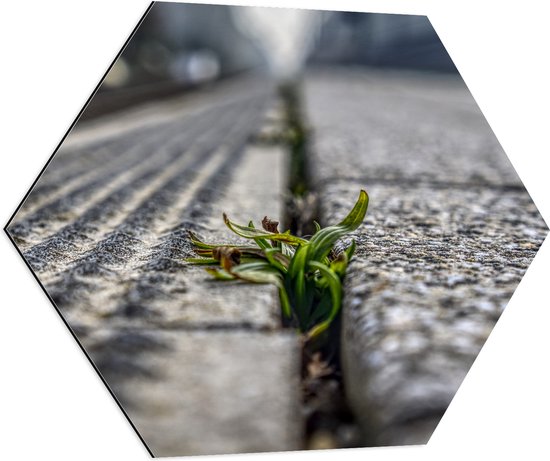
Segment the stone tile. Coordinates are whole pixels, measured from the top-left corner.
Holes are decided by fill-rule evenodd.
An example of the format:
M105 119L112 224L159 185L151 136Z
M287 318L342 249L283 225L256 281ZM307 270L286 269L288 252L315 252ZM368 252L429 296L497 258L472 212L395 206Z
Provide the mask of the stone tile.
M192 230L210 242L236 241L222 219L222 211L237 221L261 220L265 214L277 219L282 213L286 158L280 147L251 145L249 141L261 126L273 95L270 86L237 80L216 89L93 120L72 134L8 229L72 330L83 345L148 446L158 456L291 450L300 448L302 439L300 413L300 348L296 334L282 330L277 290L273 286L215 282L202 268L186 264L183 259L193 255L187 231Z
M547 229L526 191L483 187L445 188L340 182L326 185L321 196L323 222L332 223L340 220L352 204L361 188L366 188L370 195L368 215L364 223L354 234L358 251L346 275L342 338L343 362L347 394L351 405L360 419L369 443L380 445L423 443L427 441L544 239Z
M217 331L115 330L95 330L84 342L85 348L155 456L166 456L295 450L301 448L302 428L299 405L299 348L294 333L262 333L251 331Z
M315 182L337 178L424 182L429 181L443 183L485 183L519 185L520 181L493 133L464 83L459 76L385 71L329 70L322 72L312 72L304 81L304 101L306 117L313 131L312 156L311 165Z
M312 128L311 165L313 183L319 192L321 220L324 225L338 222L353 205L361 188L367 190L371 199L365 223L354 233L358 250L345 278L342 332L342 361L348 400L363 428L366 443L374 445L396 445L426 443L548 232L547 228L460 76L394 71L348 69L311 72L305 79L305 115Z
M269 93L252 93L233 98L219 110L204 103L208 107L194 116L184 104L179 111L186 116L178 119L170 106L170 126L146 141L124 131L104 147L113 154L124 144L126 150L116 161L86 171L81 179L82 165L69 159L88 155L86 150L76 150L62 158L42 178L43 184L56 183L51 177L75 177L66 188L60 186L52 200L37 199L18 215L10 229L27 259L70 324L81 330L101 327L107 320L111 326L157 326L194 328L218 325L243 325L272 329L281 326L277 292L272 287L215 283L201 268L186 266L183 259L193 255L187 232L191 228L206 240L218 243L235 241L235 237L223 223L222 213L226 211L232 219L246 223L253 218L258 225L265 214L277 219L281 216L286 172L285 152L279 147L246 145L250 135L262 121ZM94 132L100 127L111 128L111 123L109 118L103 122L94 121ZM164 105L159 104L159 118L163 119ZM103 159L104 153L100 150L91 156Z

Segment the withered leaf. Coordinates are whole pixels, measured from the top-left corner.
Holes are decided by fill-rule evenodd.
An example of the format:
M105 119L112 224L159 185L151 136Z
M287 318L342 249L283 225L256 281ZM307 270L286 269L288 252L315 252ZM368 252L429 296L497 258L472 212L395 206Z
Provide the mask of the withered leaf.
M321 354L317 351L311 358L307 366L308 379L316 379L331 375L334 371L334 368L328 364L328 362L321 359Z
M271 219L266 216L262 219L262 226L264 230L269 231L267 232L279 233L278 228L279 222Z
M233 266L240 264L241 258L241 252L237 248L229 246L223 246L221 247L217 247L212 249L212 255L213 259L219 261L221 266L228 272Z

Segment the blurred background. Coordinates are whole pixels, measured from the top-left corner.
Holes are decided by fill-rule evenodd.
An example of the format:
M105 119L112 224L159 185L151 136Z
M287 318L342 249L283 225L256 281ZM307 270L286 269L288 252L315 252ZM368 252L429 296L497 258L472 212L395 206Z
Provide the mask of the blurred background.
M155 3L102 84L97 95L87 109L84 118L89 118L116 110L152 98L159 98L246 72L262 73L280 79L295 78L306 66L344 65L386 67L429 70L439 72L457 72L453 64L427 17L421 16L319 11L292 9L168 3Z

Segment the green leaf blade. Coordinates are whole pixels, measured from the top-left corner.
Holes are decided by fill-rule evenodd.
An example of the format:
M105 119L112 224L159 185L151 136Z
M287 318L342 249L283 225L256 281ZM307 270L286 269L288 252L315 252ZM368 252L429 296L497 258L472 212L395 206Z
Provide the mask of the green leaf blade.
M259 239L279 241L284 242L290 245L297 246L307 243L307 240L285 233L274 233L261 229L251 228L247 226L239 225L229 220L226 214L223 214L224 221L228 228L238 235L248 239Z

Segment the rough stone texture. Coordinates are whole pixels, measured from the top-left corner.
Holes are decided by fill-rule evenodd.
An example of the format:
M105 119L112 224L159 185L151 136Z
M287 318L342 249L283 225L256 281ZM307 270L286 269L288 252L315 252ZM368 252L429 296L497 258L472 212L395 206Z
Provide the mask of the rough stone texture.
M8 229L12 237L155 455L159 456L298 449L302 425L299 416L299 351L297 338L281 330L277 291L270 286L214 282L200 267L187 266L182 259L193 255L186 230L192 229L206 240L223 241L233 238L221 219L223 210L236 220L259 222L265 214L280 217L286 162L281 148L255 146L248 141L261 127L265 115L274 104L271 87L262 81L238 79L210 89L101 118L77 127L56 155Z
M361 188L368 190L370 201L366 222L355 232L358 249L345 281L342 356L347 396L364 430L365 443L376 445L394 445L426 443L537 251L548 230L464 84L458 77L357 70L311 74L305 81L305 109L314 137L311 162L313 178L320 194L322 222L326 224L339 221L355 201Z

